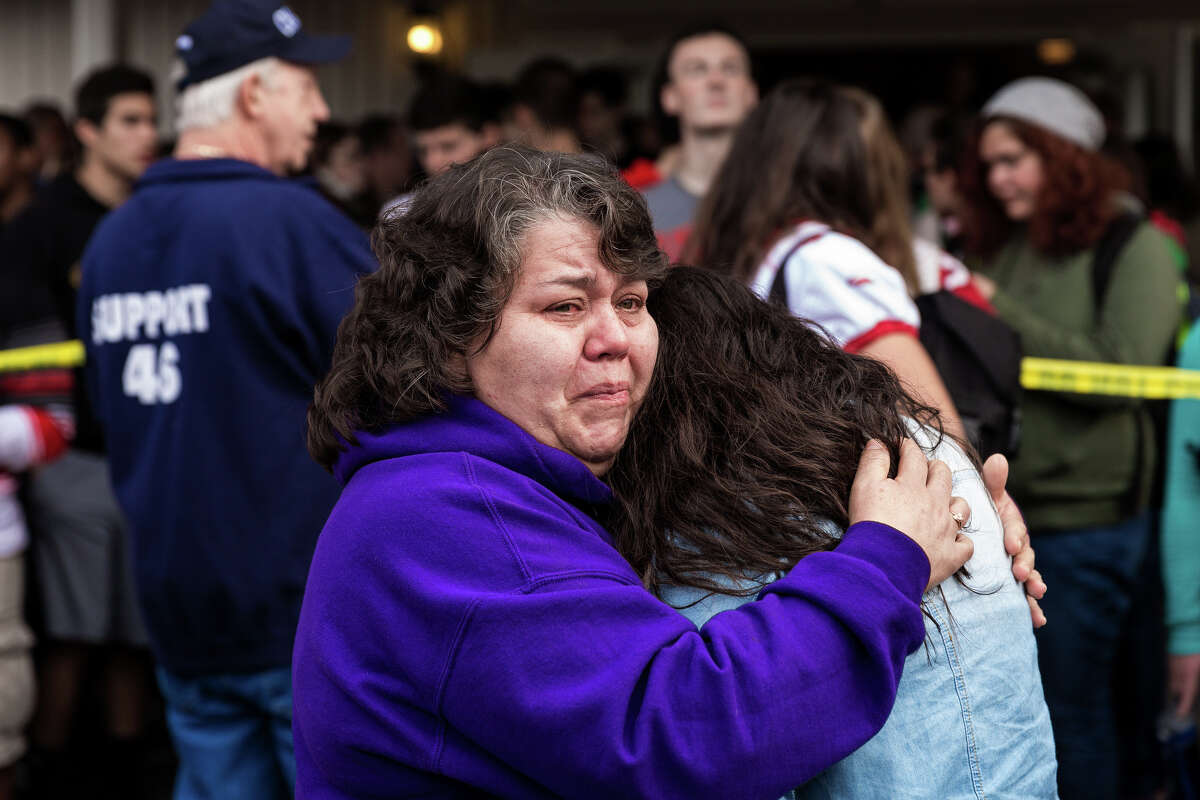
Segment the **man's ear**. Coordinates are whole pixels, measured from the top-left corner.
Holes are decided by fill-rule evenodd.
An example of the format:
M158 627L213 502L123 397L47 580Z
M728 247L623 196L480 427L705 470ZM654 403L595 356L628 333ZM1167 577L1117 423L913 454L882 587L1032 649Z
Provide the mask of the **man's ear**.
M668 82L661 87L659 101L662 108L669 116L678 116L680 109L680 103L678 93L672 83Z
M250 119L257 119L262 114L265 87L259 74L252 73L239 84L236 97L235 108L243 116Z
M74 124L74 132L79 141L85 149L89 149L95 146L95 144L100 134L99 127L89 120L80 118Z

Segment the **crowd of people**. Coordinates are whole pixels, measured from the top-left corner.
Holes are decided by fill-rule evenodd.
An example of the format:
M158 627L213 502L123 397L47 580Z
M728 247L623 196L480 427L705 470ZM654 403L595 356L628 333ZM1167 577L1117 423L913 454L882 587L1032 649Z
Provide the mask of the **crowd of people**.
M95 796L122 798L615 797L1144 799L1190 789L1200 669L1199 402L1018 388L1020 357L1200 368L1200 327L1190 327L1196 193L1169 139L1125 142L1085 92L1058 78L1020 77L976 109L940 108L896 132L880 97L822 78L788 78L760 93L747 44L721 25L691 26L667 43L655 73L653 118L629 114L625 74L538 57L510 85L430 72L405 110L334 120L315 67L347 56L349 39L310 33L289 9L259 0L217 0L176 39L174 139L160 140L154 76L126 64L99 66L79 83L69 115L44 102L0 115L0 350L80 339L84 365L0 371L0 800Z

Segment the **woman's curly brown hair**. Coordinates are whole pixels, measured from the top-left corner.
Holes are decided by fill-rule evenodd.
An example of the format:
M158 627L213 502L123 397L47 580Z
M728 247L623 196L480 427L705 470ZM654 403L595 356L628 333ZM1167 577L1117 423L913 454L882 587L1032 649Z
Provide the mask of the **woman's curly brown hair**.
M961 187L966 202L965 225L968 251L986 257L995 253L1007 242L1017 225L1007 217L1002 206L991 193L987 184L987 166L979 157L979 147L983 132L991 124L1003 124L1027 147L1036 152L1041 158L1044 182L1036 202L1036 211L1028 223L1028 237L1034 248L1049 255L1062 256L1088 249L1097 243L1112 220L1119 212L1114 200L1116 193L1130 185L1128 173L1116 162L1098 153L1090 152L1043 128L1021 120L996 116L980 123L964 154Z
M666 267L665 255L658 249L644 199L599 157L540 152L521 147L501 147L436 177L418 191L404 210L384 217L371 235L380 269L359 281L353 308L340 325L330 371L317 386L308 414L308 449L313 458L328 469L357 432L372 430L444 410L448 392L469 393L472 388L463 368L464 357L485 347L494 332L520 269L524 235L533 227L552 218L578 219L596 228L600 262L616 273L654 281Z
M808 554L833 548L838 540L822 523L824 519L846 528L850 490L863 447L874 437L890 450L894 474L902 439L908 435L904 416L941 431L936 411L912 401L888 367L873 359L848 354L785 308L763 302L737 279L693 267L674 267L649 296L649 310L659 325L660 349L653 381L624 446L607 477L617 499L609 525L620 551L654 591L661 584L685 585L727 594L731 584L787 570Z

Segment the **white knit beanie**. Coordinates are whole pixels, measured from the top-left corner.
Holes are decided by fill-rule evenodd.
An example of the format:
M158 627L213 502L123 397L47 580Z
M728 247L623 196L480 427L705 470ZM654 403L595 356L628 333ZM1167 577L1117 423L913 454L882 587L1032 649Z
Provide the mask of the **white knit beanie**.
M1105 123L1099 111L1083 92L1068 83L1056 79L1041 77L1028 77L1013 82L1000 89L985 105L982 111L983 118L1006 117L1018 119L1043 128L1092 152L1099 149L1105 138Z

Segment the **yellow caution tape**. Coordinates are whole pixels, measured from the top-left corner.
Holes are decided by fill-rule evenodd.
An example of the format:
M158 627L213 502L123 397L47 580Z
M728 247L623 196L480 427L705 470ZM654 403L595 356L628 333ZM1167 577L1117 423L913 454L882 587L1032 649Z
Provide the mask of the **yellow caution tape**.
M1170 367L1137 366L1026 357L1021 362L1021 385L1028 391L1052 391L1161 399L1200 399L1200 370L1188 370ZM0 373L52 367L67 368L81 366L84 361L84 346L79 340L0 351Z
M81 366L84 362L84 346L79 340L68 341L0 351L0 373L7 372L49 368L67 368Z
M1158 366L1137 366L1026 357L1022 360L1021 385L1028 390L1054 391L1158 399L1200 399L1200 371Z

